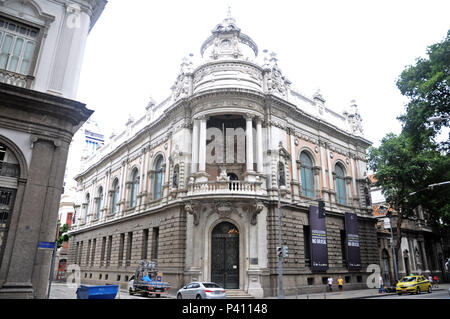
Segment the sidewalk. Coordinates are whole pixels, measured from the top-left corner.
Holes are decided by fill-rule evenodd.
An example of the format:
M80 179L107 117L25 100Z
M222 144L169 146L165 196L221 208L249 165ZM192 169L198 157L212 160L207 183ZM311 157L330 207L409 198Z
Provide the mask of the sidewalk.
M291 295L285 296L285 299L359 299L381 297L391 295L395 295L395 293L387 293L379 294L377 288L370 289L350 290L346 291L344 286L344 291L340 292L339 291L305 294ZM77 288L68 286L64 283L53 282L51 288L50 299L77 299L76 292ZM117 294L116 299L152 299L157 300L159 299L137 296L139 295L130 296L126 290L121 289L119 293ZM439 288L433 288L433 291L446 290L450 288L450 283L439 284ZM159 300L166 299L174 299L176 291L170 291L168 295L160 299ZM278 299L278 297L268 297L264 299Z
M52 282L50 294L50 299L77 299L76 292L77 288L66 284L67 283ZM136 295L130 296L127 290L121 288L117 294L115 299L156 299L158 298L145 297L139 296L141 295ZM165 299L172 299L176 297L169 294L165 296L158 300Z
M370 298L381 297L389 295L395 295L395 293L379 293L377 288L368 289L350 290L346 291L344 286L344 291L341 292L336 288L337 291L329 292L316 293L308 294L302 294L285 296L285 299L359 299ZM433 291L444 290L450 289L450 284L446 283L447 284L440 284L438 288L433 288ZM277 299L277 297L269 297L265 299Z

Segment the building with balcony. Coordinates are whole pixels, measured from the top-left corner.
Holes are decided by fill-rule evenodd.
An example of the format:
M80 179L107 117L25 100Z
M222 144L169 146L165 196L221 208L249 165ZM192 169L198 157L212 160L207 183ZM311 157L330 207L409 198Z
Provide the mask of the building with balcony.
M280 69L276 55L265 51L261 53L253 40L241 31L232 17L228 16L222 23L218 24L201 46L199 63L194 63L192 55L183 59L179 73L167 99L158 103L151 99L142 116L136 119L130 117L123 131L110 137L110 141L82 163L83 169L76 177L78 192L74 222L71 229L69 264L76 263L81 269L81 282L89 284L115 283L124 287L142 258L154 260L174 289L194 280L215 281L229 290L239 290L256 297L277 295L278 286L278 230L277 207L280 198L282 245L288 246L288 256L283 258L284 293L295 293L296 288L322 292L326 278L344 276L348 287L358 288L365 287L368 264L378 263L375 222L368 192L365 153L370 143L363 136L361 120L356 103L352 101L345 113L333 110L318 91L311 98L297 92ZM325 248L324 268L317 269L316 229L310 225L319 199L325 202L326 216L320 242ZM358 233L349 241L345 218L350 212ZM349 242L357 251L358 264L350 264L348 252Z
M448 270L445 267L445 263L448 257L445 250L439 228L430 222L426 211L419 206L414 211L414 215L402 221L401 228L402 237L401 242L401 246L396 256L398 268L398 280L403 277L412 273L436 276L441 280L446 279ZM371 191L373 203L373 214L378 219L377 226L377 237L380 265L382 275L386 284L391 284L396 280L391 235L391 226L394 239L395 241L397 237L397 213L388 206L380 188L375 186L376 179L373 174L369 177L372 184ZM386 214L389 209L393 217L387 218Z
M46 298L53 250L39 248L55 242L59 203L63 187L63 181L68 151L73 135L92 113L84 104L74 100L77 88L84 48L88 34L105 6L105 0L86 1L14 0L0 0L0 228L0 298Z

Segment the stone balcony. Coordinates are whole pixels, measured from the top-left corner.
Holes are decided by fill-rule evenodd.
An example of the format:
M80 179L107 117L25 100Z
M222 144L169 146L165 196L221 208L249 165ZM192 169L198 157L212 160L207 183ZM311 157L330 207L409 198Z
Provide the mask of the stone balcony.
M30 89L34 78L33 76L25 75L5 70L4 69L0 69L0 83L3 83L12 85L24 88Z
M231 180L229 181L216 181L194 182L190 182L188 185L188 189L187 196L202 195L266 195L267 193L263 186L263 182L259 181L249 181Z

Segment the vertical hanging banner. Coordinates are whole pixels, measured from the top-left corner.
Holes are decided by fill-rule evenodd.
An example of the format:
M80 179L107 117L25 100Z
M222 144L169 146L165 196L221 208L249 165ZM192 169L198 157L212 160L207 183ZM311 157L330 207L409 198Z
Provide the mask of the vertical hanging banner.
M345 224L347 239L347 254L348 270L357 270L361 269L360 246L358 231L358 226L357 215L353 213L345 212Z
M317 206L310 206L309 211L309 218L311 238L311 270L318 272L325 272L328 268L328 254L327 249L326 226L326 218L319 218L319 211Z

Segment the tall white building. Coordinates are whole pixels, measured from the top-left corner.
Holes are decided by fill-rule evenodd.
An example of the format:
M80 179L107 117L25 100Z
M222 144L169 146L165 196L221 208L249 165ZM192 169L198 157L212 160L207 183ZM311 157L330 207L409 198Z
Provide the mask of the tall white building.
M76 222L71 231L69 262L80 265L82 282L95 284L114 283L124 286L142 258L158 261L159 270L174 289L194 280L216 281L231 292L258 297L276 295L278 290L278 260L276 247L288 246L288 255L283 258L284 293L294 293L297 288L313 291L322 291L324 277L343 275L347 287L364 287L368 275L365 271L368 264L378 263L375 223L366 191L367 187L365 151L370 144L363 136L362 123L356 103L352 100L347 111L341 114L329 106L319 92L307 97L293 89L287 75L280 69L275 53L261 52L252 38L242 32L232 17L228 17L216 26L200 48L201 59L195 64L191 56L184 58L170 95L162 102L149 101L142 117L128 121L123 131L111 137L110 141L84 162L84 169L76 178L78 185ZM325 202L326 218L318 218L318 200ZM278 197L281 201L281 225L277 221ZM281 244L278 238L281 226Z
M63 187L64 172L70 143L74 134L92 113L84 104L73 100L76 94L87 36L105 7L106 0L70 0L64 1L42 0L0 0L0 151L6 155L0 160L0 298L46 298L52 251L49 247L55 242L59 202Z

